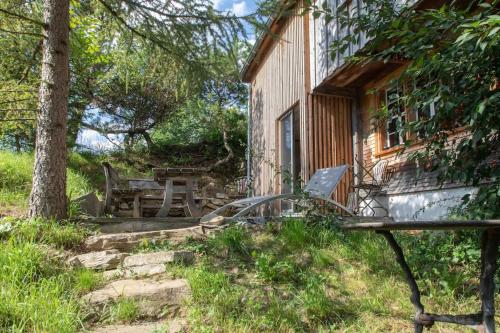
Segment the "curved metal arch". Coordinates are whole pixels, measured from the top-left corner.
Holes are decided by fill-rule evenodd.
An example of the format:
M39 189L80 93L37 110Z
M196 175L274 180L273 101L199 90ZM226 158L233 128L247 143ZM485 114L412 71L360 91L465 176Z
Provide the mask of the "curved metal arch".
M303 199L309 199L323 200L345 212L351 216L355 215L346 207L335 201L330 199L326 199L322 197L311 196L307 198L304 198L303 196L290 193L287 194L283 194L270 197L264 199L257 202L242 210L233 216L233 218L243 217L260 206L271 202L277 200Z

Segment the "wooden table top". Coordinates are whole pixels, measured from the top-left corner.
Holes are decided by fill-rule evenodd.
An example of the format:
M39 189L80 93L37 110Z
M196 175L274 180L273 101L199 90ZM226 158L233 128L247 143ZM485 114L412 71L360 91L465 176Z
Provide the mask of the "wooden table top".
M172 168L153 168L154 180L159 181L163 181L168 178L173 178L177 177L177 178L200 177L207 170L203 168Z
M500 220L484 220L464 221L448 220L426 221L409 221L397 222L385 220L381 221L359 222L352 222L356 218L351 218L341 225L341 229L354 230L374 230L372 231L381 230L451 230L474 229L487 229L500 228ZM367 219L361 218L360 220L369 220Z

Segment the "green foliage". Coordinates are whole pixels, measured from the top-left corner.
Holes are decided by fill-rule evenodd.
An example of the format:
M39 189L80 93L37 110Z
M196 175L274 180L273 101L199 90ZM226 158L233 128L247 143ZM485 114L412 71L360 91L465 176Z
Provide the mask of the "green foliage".
M5 219L0 222L0 226L8 224L12 226L8 233L0 233L0 332L45 332L50 333L69 332L76 332L81 328L85 313L81 306L79 297L84 293L93 290L102 283L102 276L97 273L83 269L72 269L64 264L64 259L58 255L57 247L74 248L78 246L87 232L84 228L73 225L63 225L50 221L33 221L13 220L7 221Z
M473 295L476 291L477 286L470 283L470 279L476 277L479 271L480 259L480 232L461 231L451 232L436 232L426 231L417 236L411 236L403 234L399 235L399 238L403 243L406 249L412 249L408 259L410 266L419 268L415 273L421 281L423 292L431 295L435 293L449 295L457 297L463 297L463 295ZM437 283L439 289L433 290Z
M108 323L125 322L131 322L139 318L139 306L136 300L128 298L120 298L109 307L106 311L102 318L103 321Z
M229 255L249 256L250 250L250 238L247 232L241 227L236 226L234 227L226 228L216 237L209 241L214 253L219 253L222 251L227 251Z
M8 151L0 151L0 208L8 208L13 206L24 207L27 205L27 201L31 188L33 161L33 155L30 153L16 153ZM80 168L76 166L74 169L70 168L67 173L67 193L71 200L93 190L87 177L80 172Z
M2 288L0 295L0 330L12 332L32 332L36 331L51 332L73 332L77 330L81 321L82 315L78 304L78 300L72 289L71 274L64 271L62 263L48 257L46 249L36 243L19 241L15 237L0 243L0 284Z
M74 289L78 292L82 294L87 293L91 291L96 289L103 284L104 280L102 274L88 269L79 269L74 271L74 285L75 283Z
M10 236L21 242L35 242L53 246L57 248L72 249L79 247L89 231L82 227L72 223L60 221L37 219L31 220L19 220L13 223L13 227Z
M374 233L358 232L344 233L334 229L329 223L314 223L298 219L289 219L278 228L274 225L259 233L252 232L252 237L240 236L241 232L250 233L240 228L231 228L200 244L202 261L195 266L175 268L175 276L188 278L194 297L188 305L190 325L197 332L217 331L226 332L310 332L348 331L365 332L399 332L407 329L413 314L413 310L409 301L409 291L401 271L383 237ZM429 233L414 235L399 232L396 236L405 251L408 262L417 274L427 308L434 312L472 311L479 306L476 298L478 285L477 235L471 232L449 233ZM221 251L215 244L231 244L238 239L252 256L242 256L230 250L224 261L219 260Z
M133 252L148 252L167 251L172 249L173 245L167 240L162 240L158 241L153 239L154 240L143 239L136 247Z

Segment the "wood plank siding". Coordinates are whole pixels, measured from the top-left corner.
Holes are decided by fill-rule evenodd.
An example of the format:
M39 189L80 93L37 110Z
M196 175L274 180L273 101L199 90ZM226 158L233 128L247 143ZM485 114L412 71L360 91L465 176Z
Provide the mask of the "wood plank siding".
M312 106L310 114L310 148L309 154L310 176L318 169L337 166L342 164L353 165L352 117L352 102L351 98L316 94L310 96L312 102ZM351 168L346 177L344 177L338 187L334 197L338 201L345 204L353 180Z
M265 54L260 60L251 81L251 132L253 188L255 195L264 195L280 193L279 178L279 118L293 108L298 108L299 119L300 143L302 179L306 179L308 164L303 162L307 160L307 113L305 51L304 32L304 16L299 15L286 18L278 34L280 40L274 40Z

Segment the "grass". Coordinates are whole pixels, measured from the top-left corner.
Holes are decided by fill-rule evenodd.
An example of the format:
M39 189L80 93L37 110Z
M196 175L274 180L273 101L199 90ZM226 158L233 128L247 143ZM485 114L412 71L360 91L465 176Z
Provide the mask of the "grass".
M306 224L302 220L292 219L280 226L276 224L255 235L239 227L229 228L216 236L195 246L192 241L187 246L198 251L201 258L196 265L189 267L171 265L168 270L173 278L185 278L189 281L193 296L187 307L191 331L197 332L412 332L413 309L409 300L410 294L399 267L393 259L393 255L383 238L373 233L359 232L343 233L324 224ZM480 308L477 296L476 245L475 233L425 233L414 235L400 233L396 235L407 253L407 259L413 267L418 267L423 302L428 311L440 313L474 313ZM431 332L469 332L468 328L437 323Z
M134 299L126 298L122 298L111 304L106 310L105 308L104 313L101 317L101 320L107 324L116 323L126 323L136 321L139 317L139 307L138 303Z
M0 222L4 231L0 235L0 332L75 332L79 330L85 317L85 312L82 308L79 299L82 294L98 286L98 278L93 275L95 273L79 269L74 270L66 266L63 260L56 254L63 249L73 249L79 246L86 232L84 228L71 224L60 224L50 221L27 221L10 219L12 220Z
M0 215L11 216L21 216L26 209L31 188L32 172L34 159L32 153L16 153L9 151L4 151L0 150ZM70 199L74 199L80 196L93 191L98 193L104 189L105 179L101 164L102 161L112 159L105 156L97 156L92 154L71 152L68 157L67 180L67 194ZM119 170L120 174L124 176L133 175L137 176L137 172L133 168L118 160L112 160L113 166ZM77 213L70 205L70 213Z
M33 161L33 154L25 153L20 154L7 151L0 151L0 214L9 215L19 215L27 206L27 201L31 188ZM70 199L72 199L92 191L93 187L88 178L81 172L81 168L77 167L77 163L70 163L75 168L68 168L67 193ZM72 154L76 159L77 154Z

